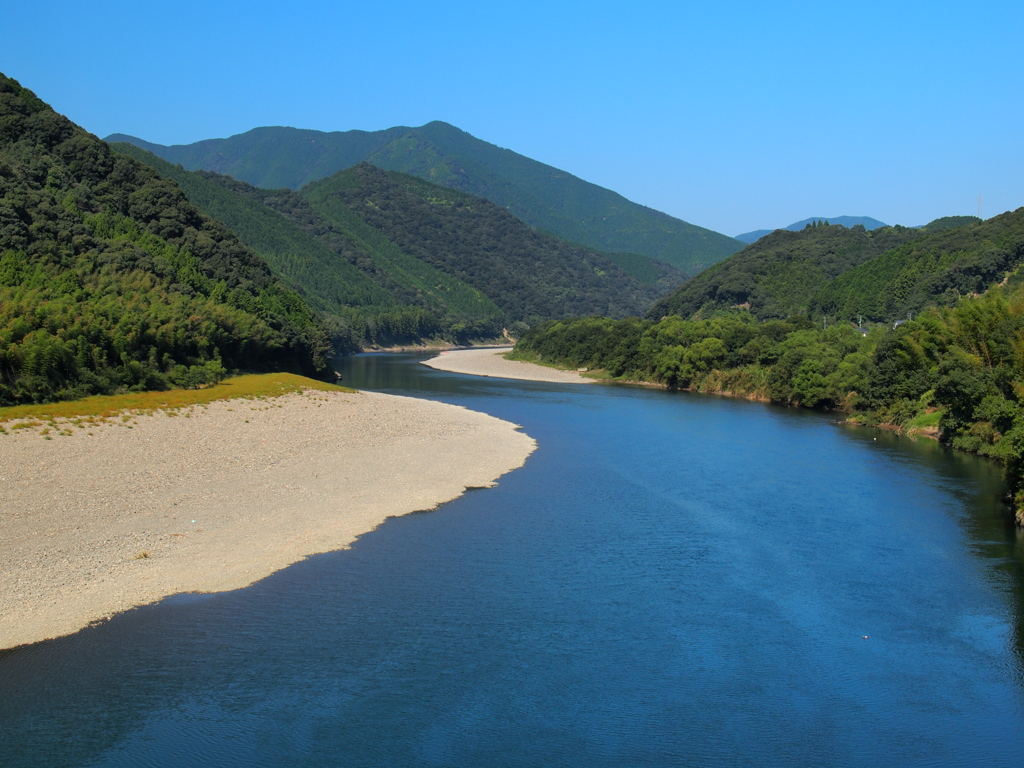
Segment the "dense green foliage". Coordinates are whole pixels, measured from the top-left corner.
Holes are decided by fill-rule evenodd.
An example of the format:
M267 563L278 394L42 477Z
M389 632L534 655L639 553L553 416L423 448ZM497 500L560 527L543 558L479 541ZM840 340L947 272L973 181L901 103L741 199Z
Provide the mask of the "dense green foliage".
M177 180L194 205L229 225L244 243L263 255L271 267L323 314L339 349L347 351L369 344L411 343L438 337L454 341L500 337L503 319L501 310L483 294L453 277L407 255L344 208L327 217L314 210L303 196L287 189L265 190L215 173L186 171L132 145L119 143L113 147L146 163L165 176Z
M641 256L616 255L644 271L649 282L638 281L603 254L539 233L485 200L365 164L312 184L297 193L287 189L265 190L215 173L186 171L131 145L119 144L118 148L179 182L194 204L224 221L323 314L343 349L353 344L413 342L423 338L442 337L454 341L501 336L502 329L558 317L599 312L617 317L642 311L660 293L675 270Z
M659 287L641 284L604 255L535 231L504 210L487 201L402 174L387 172L365 163L305 187L300 194L323 219L357 232L364 242L385 254L388 244L395 259L402 254L468 285L497 304L510 322L534 323L540 320L595 313L622 316L643 311L660 292Z
M327 333L300 297L281 283L262 260L219 223L198 212L175 185L129 157L113 154L108 146L59 115L15 81L0 75L0 404L65 399L120 390L199 385L219 379L229 369L315 371L324 367Z
M887 424L903 429L936 430L942 440L957 448L1002 460L1019 509L1024 506L1024 290L1019 287L995 287L979 298L965 297L950 307L932 307L898 328L878 325L865 335L847 323L821 329L802 317L760 322L744 312L732 311L704 320L686 320L674 315L659 320L590 318L547 323L531 330L516 343L516 357L566 366L605 369L612 377L661 383L668 387L740 395L807 407L844 409L863 422Z
M866 359L846 358L853 353L863 353L864 337L852 327L812 328L804 318L759 322L746 313L733 311L711 319L690 321L672 315L659 321L631 318L617 321L598 317L549 323L530 330L517 342L516 355L553 363L603 369L612 377L661 383L669 387L742 393L788 403L804 404L813 407L837 407L858 387ZM805 360L815 360L815 372L824 378L812 384L807 376L793 382L793 377L778 374L798 370Z
M962 296L980 294L996 283L1008 281L1024 261L1024 209L982 221L974 217L945 217L919 229L886 226L870 232L861 227L848 228L814 221L798 232L777 230L695 277L653 305L647 316L653 319L675 314L685 317L705 317L728 308L744 308L759 319L782 318L797 314L820 319L895 322L932 304L950 306Z
M988 219L950 228L941 220L924 228L929 234L887 252L844 273L819 292L810 305L810 311L844 319L860 316L870 320L891 322L932 304L951 305L962 296L982 293L995 283L1004 281L1024 263L1024 208Z
M492 201L534 227L573 242L603 251L643 254L693 274L739 250L741 242L631 202L617 194L552 167L487 143L441 121L417 128L398 127L376 132L353 131L328 133L290 128L260 128L226 139L208 140L189 145L165 147L116 133L107 140L131 142L189 170L203 169L227 174L260 187L296 189L364 161L384 169L402 172Z
M227 225L244 243L264 257L272 268L292 285L303 288L311 303L320 310L335 309L342 306L389 306L395 303L393 297L341 254L336 253L284 216L265 205L258 195L243 194L248 185L232 183L230 179L212 174L187 171L133 145L124 143L111 146L117 152L129 155L153 168L163 177L173 179L197 208ZM316 285L316 292L305 289Z
M969 216L952 216L942 217L933 221L921 228L921 231L929 234L966 225L983 221L980 217L967 215Z
M776 230L687 282L653 306L648 314L652 319L668 315L692 316L698 313L706 314L731 307L744 306L758 319L784 318L794 314L806 314L810 309L815 295L836 277L888 250L918 237L920 231L903 227L885 227L869 231L860 225L849 229L840 225L808 226L799 231Z

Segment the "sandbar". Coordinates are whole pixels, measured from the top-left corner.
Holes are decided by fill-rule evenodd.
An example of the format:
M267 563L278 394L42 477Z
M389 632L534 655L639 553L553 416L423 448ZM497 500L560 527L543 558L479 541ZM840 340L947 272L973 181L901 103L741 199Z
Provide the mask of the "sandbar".
M498 477L522 465L537 444L514 424L457 406L383 394L309 391L263 400L225 400L175 413L154 412L45 438L29 428L0 434L0 649L66 635L118 612L178 593L223 591L244 587L309 555L341 549L391 516L431 509L462 494L466 488L493 486Z
M421 362L425 365L440 370L473 375L544 382L582 384L595 382L574 371L564 371L527 362L507 360L503 356L511 347L443 351L436 357Z

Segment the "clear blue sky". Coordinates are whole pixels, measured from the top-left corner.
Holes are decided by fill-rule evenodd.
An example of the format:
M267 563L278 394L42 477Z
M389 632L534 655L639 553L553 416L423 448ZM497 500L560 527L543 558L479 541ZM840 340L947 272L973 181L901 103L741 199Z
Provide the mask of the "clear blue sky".
M261 2L93 3L36 1L12 3L3 11L0 70L30 88L57 110L100 137L119 131L167 145L232 135L266 124L327 130L374 129L444 120L488 141L558 167L657 209L727 234L781 226L809 216L869 215L890 223L918 225L942 215L977 214L980 194L985 218L1024 204L1024 4L1017 2L864 2L853 4L786 2L454 2Z

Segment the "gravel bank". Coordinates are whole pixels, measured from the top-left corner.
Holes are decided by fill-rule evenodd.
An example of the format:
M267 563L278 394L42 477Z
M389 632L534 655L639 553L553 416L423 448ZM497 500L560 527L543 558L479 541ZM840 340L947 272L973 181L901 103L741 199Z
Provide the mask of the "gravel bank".
M545 382L586 384L595 382L573 371L563 371L531 363L507 360L503 356L511 347L444 351L436 357L421 362L425 365L436 369L465 374Z
M343 548L391 516L429 509L460 495L468 487L490 486L501 475L522 465L536 443L512 424L468 409L421 400L372 393L308 392L274 399L221 401L186 412L137 415L132 421L91 426L47 440L27 428L0 435L0 649L68 634L111 614L176 593L220 591L243 587L309 555Z

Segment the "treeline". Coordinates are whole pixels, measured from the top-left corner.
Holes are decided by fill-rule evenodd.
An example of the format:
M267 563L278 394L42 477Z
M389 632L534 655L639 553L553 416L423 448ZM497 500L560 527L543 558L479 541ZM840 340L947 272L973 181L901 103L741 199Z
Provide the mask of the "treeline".
M738 310L704 320L685 320L675 315L660 320L591 318L547 323L527 332L516 345L515 356L558 365L606 370L612 378L660 383L668 387L745 396L805 407L844 410L861 423L890 425L903 429L931 432L953 447L1002 460L1018 510L1024 507L1024 293L1019 287L998 287L979 297L966 297L950 307L934 307L894 329L878 324L865 334L849 323L822 328L804 317L761 322Z
M299 295L285 286L255 253L241 244L224 226L197 211L175 185L130 158L113 154L108 146L58 114L15 81L0 75L0 404L66 399L126 389L194 386L221 378L229 369L290 370L313 374L323 370L329 347L327 331Z

